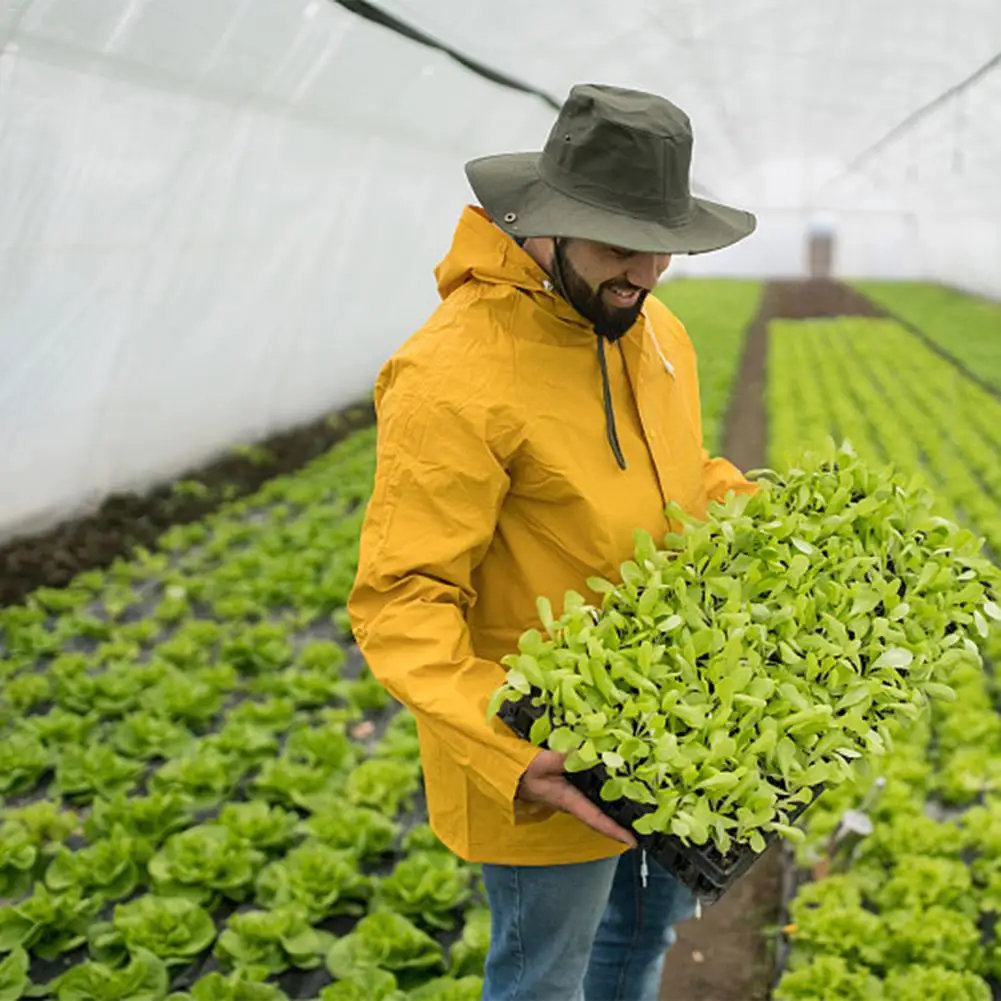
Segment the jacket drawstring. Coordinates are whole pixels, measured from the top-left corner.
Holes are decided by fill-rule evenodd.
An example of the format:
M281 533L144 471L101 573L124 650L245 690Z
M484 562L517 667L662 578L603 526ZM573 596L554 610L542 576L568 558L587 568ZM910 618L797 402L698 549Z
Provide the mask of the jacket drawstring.
M607 438L620 469L625 470L627 466L618 438L605 353L605 337L596 333L598 355L602 378L602 386ZM565 239L561 237L554 240L554 255L552 265L552 277L555 290L562 298L572 305L572 301L567 288L562 265L562 256Z
M618 438L605 353L605 337L598 335L597 340L598 357L602 376L604 408L605 412L607 437L613 453L620 468L625 471L627 465Z

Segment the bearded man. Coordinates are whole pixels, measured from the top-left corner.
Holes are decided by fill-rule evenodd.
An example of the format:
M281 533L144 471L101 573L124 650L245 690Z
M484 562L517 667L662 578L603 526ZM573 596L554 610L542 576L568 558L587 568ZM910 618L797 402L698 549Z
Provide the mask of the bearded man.
M471 161L465 171L479 202L462 210L451 249L435 271L441 304L382 368L374 390L378 419L377 471L360 541L359 570L348 608L356 640L373 673L417 719L430 822L438 837L460 858L481 864L493 922L483 1001L655 1001L674 924L694 912L690 891L635 847L635 840L565 780L562 755L522 741L486 711L488 699L505 678L501 658L517 650L520 633L537 623L536 598L543 594L558 603L569 588L585 594L592 574L613 579L632 552L637 527L660 539L670 528L664 505L674 500L694 516L704 515L709 500L755 487L726 459L709 457L703 445L696 356L683 324L651 293L675 254L708 252L740 241L756 228L751 214L691 196L689 177L693 135L686 113L658 95L606 86L574 86L541 152L495 155Z

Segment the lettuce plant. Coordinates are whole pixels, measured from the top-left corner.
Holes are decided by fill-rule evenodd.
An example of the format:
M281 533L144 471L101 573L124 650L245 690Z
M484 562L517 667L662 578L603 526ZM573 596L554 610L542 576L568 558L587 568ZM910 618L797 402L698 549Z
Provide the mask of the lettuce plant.
M259 675L247 688L255 694L287 697L298 706L307 707L321 706L344 696L344 684L336 674L329 674L321 669L313 669L293 666L272 674Z
M275 732L287 729L296 715L296 704L287 697L275 696L258 701L248 700L243 702L229 711L226 716L227 723L245 723L270 729Z
M161 632L161 624L149 619L143 619L120 625L114 630L125 642L137 644L143 647L152 646ZM95 637L105 639L110 638L111 631ZM107 627L108 624L95 620L102 626Z
M256 910L232 914L220 935L214 951L215 956L228 967L249 967L266 971L270 974L278 974L292 966L302 969L314 969L322 964L324 954L333 941L333 935L312 927L304 910L293 905L264 910Z
M306 727L294 729L290 734L285 746L284 752L290 760L333 771L342 771L348 769L354 765L357 754L356 748L342 728L328 727L314 728Z
M165 962L167 966L185 964L209 948L216 938L216 929L208 912L191 900L147 894L126 903L116 905L111 921L92 923L85 933L91 953L96 960L116 967L129 955L135 955L138 949L146 949Z
M241 687L241 677L234 667L224 661L220 661L200 666L189 671L191 677L195 680L208 686L221 693L226 694L233 692Z
M45 873L45 883L56 893L76 887L86 896L93 896L104 901L121 899L131 894L140 881L140 870L136 860L137 850L141 847L121 828L116 828L109 837L76 851L60 845Z
M859 861L891 866L898 857L905 855L936 856L959 859L966 841L963 831L955 824L938 822L923 814L908 811L895 816L877 825L872 834L863 840L859 847L857 857Z
M25 995L29 988L30 982L28 973L30 962L26 950L18 946L13 949L5 956L0 957L0 1001L17 1001Z
M296 657L296 661L301 667L312 670L321 671L329 677L337 678L347 658L343 648L337 643L331 640L313 640L301 646Z
M921 910L898 910L883 915L883 931L887 962L894 966L904 967L916 964L971 971L977 973L985 972L986 959L981 941L981 933L974 919L952 909L937 904Z
M410 991L408 995L408 1001L480 1001L482 996L483 984L482 976L470 975L458 980L448 976L434 979Z
M45 714L33 715L18 719L16 723L17 729L42 743L47 747L54 750L64 747L85 744L100 721L99 716L93 712L82 715L55 706Z
M27 734L14 732L4 737L0 744L0 795L12 796L30 790L51 766L52 760L51 753L38 738Z
M56 676L55 699L63 709L83 714L93 711L106 718L117 718L125 715L136 706L143 681L132 668L132 664L115 664L101 673L75 672Z
M219 894L235 901L243 900L249 895L255 876L265 860L264 854L253 847L229 827L214 822L195 826L172 835L148 863L149 873L159 894L166 897L179 896L204 904L212 904Z
M337 795L314 800L312 815L299 823L298 830L309 837L337 849L347 849L362 860L373 860L390 851L400 831L399 824L376 810L368 807L359 807L346 804Z
M294 652L287 638L286 631L281 627L266 623L244 627L222 643L222 657L244 674L255 675L274 672L290 665L294 657Z
M230 719L226 721L222 727L202 738L202 746L216 750L225 755L235 755L250 763L258 763L275 755L279 747L279 739L270 727L240 719Z
M110 746L95 743L85 747L65 747L60 751L56 765L55 787L64 798L84 803L90 802L97 795L109 797L119 793L126 793L134 788L140 775L146 770L142 763L118 754Z
M403 762L390 759L370 759L359 764L347 778L345 791L348 801L357 806L367 806L380 809L390 816L395 815L405 805L410 803L419 785L418 771L413 762Z
M86 961L72 967L49 983L47 987L56 1001L161 1001L166 996L169 984L166 966L157 956L145 949L137 949L126 966L116 969L106 964L93 961Z
M867 968L848 963L842 956L821 954L810 961L784 972L773 993L773 1001L882 1001L886 998L898 1001L898 995L884 995L882 982Z
M142 692L139 702L147 711L183 721L188 724L205 724L218 713L224 700L224 693L212 685L177 669L172 669L154 686Z
M378 712L390 706L393 701L391 696L382 684L366 669L361 676L348 684L346 690L349 701L363 711L370 712Z
M326 957L326 965L331 974L338 979L352 978L367 968L376 967L395 973L399 977L408 973L444 972L445 964L442 947L432 938L401 915L388 911L369 914L361 920L352 932L333 943Z
M144 797L129 797L121 793L109 798L96 798L84 823L84 832L90 841L106 837L119 827L133 839L133 853L137 862L145 864L160 844L173 833L189 825L193 816L193 807L190 799L177 791L169 790L164 792L154 792Z
M182 754L191 744L194 738L186 727L162 715L143 711L132 713L114 728L111 739L115 748L127 757L145 760L156 758L170 758Z
M416 852L398 862L391 874L378 882L376 893L376 905L418 920L432 928L451 930L455 924L455 911L471 897L471 872L453 856L443 852Z
M9 807L4 810L5 820L19 825L24 828L31 840L39 849L50 851L80 828L80 816L73 809L64 809L59 802L48 799L39 799L19 807Z
M51 681L46 675L42 674L29 673L13 678L4 684L1 696L4 703L17 713L23 713L29 711L50 698L52 693Z
M490 943L491 925L491 917L489 909L484 907L477 907L466 911L461 937L452 945L449 955L450 973L456 977L460 977L480 974L484 968Z
M154 772L150 780L150 789L155 792L175 791L189 798L194 807L200 809L212 808L233 791L251 764L234 755L225 753L196 741L182 756L169 760Z
M28 891L33 881L39 850L27 831L21 824L9 821L0 825L0 899L10 900L18 898Z
M294 837L299 821L298 816L277 806L269 806L266 802L254 801L225 804L219 812L217 822L258 850L264 851L286 847Z
M283 859L271 863L261 871L256 884L258 902L267 907L277 907L293 903L302 907L311 921L318 921L336 914L359 915L364 913L371 893L371 881L358 870L356 858L352 854L334 849L319 842L309 841L290 851Z
M811 900L797 896L792 902L790 910L792 921L789 933L796 959L811 959L824 955L840 956L853 968L860 966L880 967L884 962L887 946L885 928L882 919L858 904L814 906Z
M60 954L75 948L86 940L87 930L102 904L101 897L84 897L77 886L60 893L53 893L41 882L36 882L32 894L23 900L0 909L0 955L19 946L44 959L51 959Z
M943 802L952 805L971 805L981 794L1001 791L1001 763L996 746L974 744L954 751L938 774L936 783L939 795Z
M970 870L964 862L951 859L901 854L897 859L893 874L873 896L873 902L881 911L908 910L922 911L934 905L950 908L975 920L978 912Z
M989 984L975 973L940 967L914 966L906 969L890 970L885 981L885 992L887 999L894 1001L991 1001L992 995Z
M372 750L372 756L376 758L391 758L409 762L419 760L420 748L415 717L409 711L401 710L394 715L380 741Z
M176 992L168 996L167 1001L289 1001L287 994L277 986L247 977L243 968L239 968L227 976L217 972L210 973L198 980L192 987L190 992Z
M448 849L434 833L429 823L423 822L416 825L409 830L402 840L402 846L405 852L427 852L440 851L448 853Z
M178 597L165 596L158 602L153 610L152 615L156 622L166 625L175 624L181 621L187 616L191 614L191 606L185 597L177 596Z
M336 982L323 988L317 1001L408 1001L408 996L398 989L396 977L390 972L374 967L363 967L350 977Z
M321 796L338 791L343 785L343 779L336 770L332 771L327 767L296 760L286 753L277 758L264 761L253 781L255 792L268 802L307 808Z

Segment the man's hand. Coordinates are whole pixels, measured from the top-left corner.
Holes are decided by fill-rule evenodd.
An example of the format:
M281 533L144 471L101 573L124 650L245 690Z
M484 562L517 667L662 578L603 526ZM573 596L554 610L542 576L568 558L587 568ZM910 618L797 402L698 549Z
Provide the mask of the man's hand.
M570 814L605 836L624 843L633 849L636 845L635 836L617 824L567 781L564 775L564 765L565 755L551 750L543 750L533 759L520 780L516 798L530 804L541 804L555 810Z

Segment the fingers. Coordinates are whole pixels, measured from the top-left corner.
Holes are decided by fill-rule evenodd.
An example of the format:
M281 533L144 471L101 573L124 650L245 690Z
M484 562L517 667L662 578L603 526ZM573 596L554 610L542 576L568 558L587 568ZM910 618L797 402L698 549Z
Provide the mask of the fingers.
M579 791L562 778L553 788L550 802L559 809L572 815L606 837L622 842L631 847L636 847L635 836L617 824Z
M549 750L539 752L529 765L519 787L519 798L525 801L545 804L551 808L568 813L603 835L633 847L637 846L634 835L616 823L582 793L568 782L564 775L565 754Z
M565 754L550 750L543 750L533 759L528 768L529 774L539 777L548 776L562 776L564 771Z

